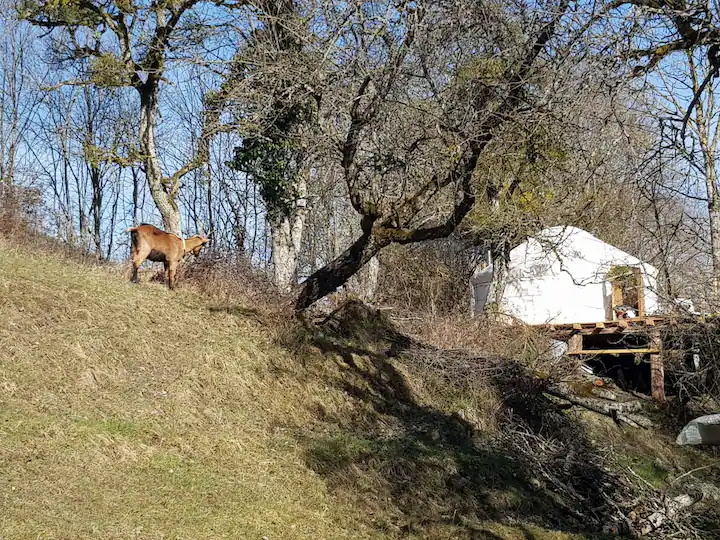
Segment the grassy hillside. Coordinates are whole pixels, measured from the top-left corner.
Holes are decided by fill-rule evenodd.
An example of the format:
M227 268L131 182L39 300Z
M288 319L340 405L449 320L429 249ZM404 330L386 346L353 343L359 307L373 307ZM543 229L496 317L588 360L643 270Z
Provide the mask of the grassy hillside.
M323 388L283 372L292 359L271 344L259 324L217 309L186 293L172 294L156 285L133 286L103 270L82 268L53 257L33 257L0 243L0 535L4 538L315 538L371 538L374 534L335 507L322 480L306 466L295 437L284 428L312 421L305 404L326 394Z
M699 453L676 453L667 437L653 441L634 433L615 439L613 422L601 422L591 429L542 400L518 378L508 387L507 370L479 364L470 369L487 369L488 385L468 389L412 367L429 363L393 360L398 347L411 354L411 343L365 321L364 332L355 332L344 323L310 334L303 333L291 348L249 305L224 306L193 293L188 286L174 294L157 284L133 285L108 270L79 266L52 255L33 255L0 239L0 538L246 538L250 539L435 538L555 539L595 537L612 518L607 499L620 500L622 488L606 470L613 452L621 452L627 468L655 490L694 466L712 463Z

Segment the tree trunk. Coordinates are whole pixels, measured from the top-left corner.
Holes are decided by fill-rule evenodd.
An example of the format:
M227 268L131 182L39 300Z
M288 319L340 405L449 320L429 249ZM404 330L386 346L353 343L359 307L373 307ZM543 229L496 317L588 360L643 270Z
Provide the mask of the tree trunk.
M139 199L139 183L137 169L132 166L131 171L133 183L133 189L132 198L133 202L132 206L133 212L133 220L132 222L133 226L137 226L139 224L137 218Z
M370 302L375 298L380 270L380 264L378 256L374 256L363 269L365 273L362 277L362 287L361 296L366 302Z
M297 278L297 267L302 237L307 211L305 194L306 186L305 181L299 181L297 190L299 195L295 203L292 216L282 216L274 218L270 218L273 273L274 281L280 290L287 293L291 291Z
M705 179L707 195L710 228L712 271L712 295L711 304L715 310L720 304L720 194L718 193L717 176L715 165L715 149L708 139L707 133L700 107L698 110L698 121L699 125L700 143L705 165Z
M17 141L13 133L13 139L11 140L10 147L8 151L7 162L7 177L6 181L9 185L14 183L15 167L15 161L17 153Z
M117 189L115 195L114 201L112 207L107 250L106 255L106 259L110 259L112 255L113 246L114 242L114 236L115 226L117 218L117 212L121 189ZM135 223L132 224L135 226Z
M712 175L708 175L706 181L708 192L708 205L710 225L711 248L712 252L713 278L712 280L713 290L713 308L717 309L720 304L720 197L718 190L714 172L714 165L708 168L712 170Z
M371 230L367 228L363 234L348 248L336 258L325 266L312 274L304 283L295 305L296 311L301 311L307 308L320 299L333 292L342 285L377 254L383 246L374 240Z
M717 134L712 134L711 126L715 116L715 103L713 85L709 85L705 102L699 103L696 109L695 120L704 167L710 227L712 268L712 289L711 308L716 309L720 304L720 196L718 192L715 158L718 140ZM691 55L688 58L691 77L695 94L699 94L700 88L699 83L700 77Z
M211 160L210 156L208 154L207 161L207 202L208 224L208 233L213 235L215 227L215 218L213 208L212 173L213 175ZM210 244L214 247L214 242Z
M80 246L84 253L90 253L90 246L91 242L90 235L90 229L88 216L85 212L82 206L82 201L79 201L79 230Z
M348 283L350 289L364 302L369 302L374 299L378 283L379 271L380 266L378 257L374 255L358 272Z
M492 262L493 274L491 283L484 309L487 312L495 312L499 311L503 298L508 275L509 259L509 254L506 249L501 249Z
M93 238L97 260L103 260L101 229L102 194L101 177L101 173L99 167L95 166L90 166L90 173L92 188L92 204L93 226Z
M72 213L72 204L70 184L69 159L67 149L67 130L63 130L61 137L61 143L63 164L62 175L65 199L64 209L65 215L65 223L64 223L66 239L64 240L69 244L74 245L76 237Z
M140 150L145 170L145 174L152 197L161 215L165 231L181 235L181 218L179 209L175 199L175 193L176 187L171 184L169 179L163 177L157 153L156 140L155 142L157 117L159 109L158 104L159 85L157 81L153 79L145 83L139 91L141 98L140 125L139 136Z

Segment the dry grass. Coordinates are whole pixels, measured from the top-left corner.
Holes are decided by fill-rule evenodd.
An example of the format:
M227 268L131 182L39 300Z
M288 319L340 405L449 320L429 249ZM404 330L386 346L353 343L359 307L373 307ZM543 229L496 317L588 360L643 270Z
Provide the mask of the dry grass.
M311 453L327 436L334 437L354 418L349 413L365 406L346 393L341 370L315 353L306 368L276 343L276 334L265 327L256 305L231 307L197 295L189 286L175 294L147 281L137 287L125 281L122 268L69 263L67 253L54 247L31 256L26 249L0 238L0 535L4 538L258 538L281 539L397 538L397 530L384 525L400 517L383 513L382 490L376 477L368 475L368 492L356 494L362 504L344 497L332 482L317 471ZM488 538L522 538L520 529L488 521ZM429 528L426 534L401 535L419 539L448 537ZM571 538L561 533L543 537L541 527L527 525L541 538ZM367 503L379 507L379 515L367 515Z
M448 374L435 369L437 362L454 362L453 350L480 349L489 332L470 334L469 326L433 326L422 339L445 347L422 346L390 330L386 320L349 313L356 326L340 319L335 330L292 328L280 316L280 304L261 301L262 282L233 287L240 274L230 267L188 274L184 286L174 294L158 283L128 284L125 267L82 265L68 261L68 254L55 246L30 256L27 250L0 237L0 538L300 538L513 539L558 540L579 538L584 525L571 512L584 509L596 490L588 478L605 474L596 462L602 448L671 460L680 475L692 465L676 456L669 440L649 448L617 435L610 423L594 426L590 435L570 417L558 413L530 386L502 379L492 359L480 356ZM547 480L557 477L580 493L581 499L569 499ZM569 451L589 451L573 462L557 461ZM465 376L486 369L480 377Z
M313 420L304 403L328 398L326 389L292 375L293 360L282 353L257 323L211 307L188 292L173 295L157 285L132 286L99 269L79 268L55 256L32 257L4 242L0 244L0 445L0 533L5 538L261 538L369 538L377 535L353 522L352 512L343 512L329 497L322 481L307 468L291 431Z
M433 316L428 315L420 319L424 322L420 325L417 318L400 318L400 329L406 334L425 344L445 350L460 351L466 354L488 357L511 358L530 372L544 378L565 379L572 377L580 363L568 362L567 358L557 359L551 352L551 341L535 328L518 322L509 325L484 317L471 318L457 315Z

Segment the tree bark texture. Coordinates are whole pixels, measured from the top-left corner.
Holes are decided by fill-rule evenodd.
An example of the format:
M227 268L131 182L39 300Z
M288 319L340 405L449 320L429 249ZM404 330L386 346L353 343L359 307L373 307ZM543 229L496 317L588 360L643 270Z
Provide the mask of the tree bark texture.
M294 202L291 215L282 215L269 218L271 230L271 240L272 250L271 255L273 266L273 276L275 284L283 292L287 293L291 291L297 278L297 266L301 247L302 235L304 230L307 212L307 206L306 193L307 187L304 179L297 182L296 190L298 197Z
M506 287L509 270L509 253L502 249L492 261L493 275L485 305L484 310L490 312L495 311L499 311Z
M164 229L173 234L181 235L181 218L179 209L175 199L177 187L172 183L171 179L163 177L158 156L155 138L158 112L159 111L158 100L159 87L157 81L153 80L147 82L139 89L141 100L139 141L142 159L149 188L154 201L161 215Z

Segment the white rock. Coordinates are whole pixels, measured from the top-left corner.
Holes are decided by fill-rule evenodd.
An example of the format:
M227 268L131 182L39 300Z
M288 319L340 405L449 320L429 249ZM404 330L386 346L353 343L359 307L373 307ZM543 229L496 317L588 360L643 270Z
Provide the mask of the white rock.
M684 427L676 439L676 443L680 445L720 445L720 414L713 414L700 417L693 420Z

